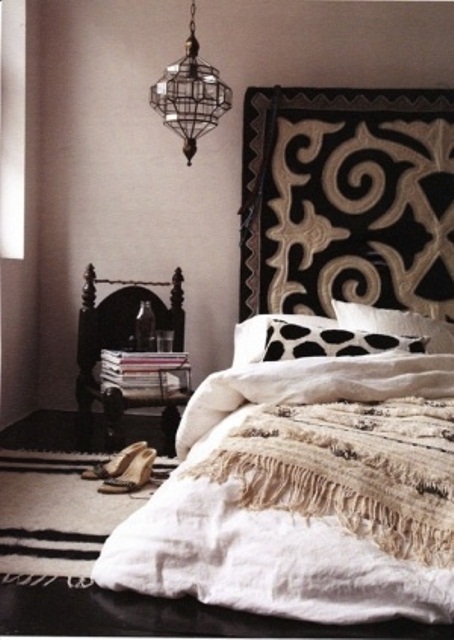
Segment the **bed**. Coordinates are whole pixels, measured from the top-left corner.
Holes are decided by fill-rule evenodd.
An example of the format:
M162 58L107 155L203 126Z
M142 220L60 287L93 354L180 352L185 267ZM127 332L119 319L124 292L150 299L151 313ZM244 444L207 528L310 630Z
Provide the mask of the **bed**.
M177 598L190 595L204 603L257 614L331 625L357 625L404 618L424 624L453 625L454 613L454 91L399 91L288 89L251 87L245 95L241 235L240 320L235 329L232 367L210 375L196 390L185 411L177 435L177 453L182 463L147 504L118 527L108 539L92 574L97 585L112 590L131 590L154 597Z

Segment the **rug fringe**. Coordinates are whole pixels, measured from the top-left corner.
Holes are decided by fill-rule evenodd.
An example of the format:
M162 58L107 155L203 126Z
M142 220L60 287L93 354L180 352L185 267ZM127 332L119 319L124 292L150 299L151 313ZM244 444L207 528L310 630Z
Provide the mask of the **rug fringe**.
M0 584L5 585L14 585L30 587L46 587L58 580L65 580L68 588L73 589L86 589L91 587L94 585L94 581L90 578L84 577L71 577L53 576L17 574L4 574L0 576Z
M67 579L67 586L71 589L87 589L93 586L95 582L91 578L81 577L77 578L69 577Z
M43 576L20 574L6 574L1 577L1 584L9 584L7 585L15 584L21 586L28 586L33 587L38 586L42 586L46 587L58 578L55 576Z

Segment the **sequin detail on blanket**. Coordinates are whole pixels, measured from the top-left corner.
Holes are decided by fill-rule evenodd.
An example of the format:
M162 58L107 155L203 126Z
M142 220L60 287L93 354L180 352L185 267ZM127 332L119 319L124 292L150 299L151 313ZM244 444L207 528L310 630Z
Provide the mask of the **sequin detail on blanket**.
M347 530L356 535L372 539L381 549L397 558L413 560L437 567L454 567L454 399L424 400L420 398L401 398L373 404L343 402L300 406L261 406L230 434L209 458L190 467L185 474L196 478L206 476L221 484L231 477L239 477L243 484L237 506L258 510L270 508L287 510L308 517L335 514Z

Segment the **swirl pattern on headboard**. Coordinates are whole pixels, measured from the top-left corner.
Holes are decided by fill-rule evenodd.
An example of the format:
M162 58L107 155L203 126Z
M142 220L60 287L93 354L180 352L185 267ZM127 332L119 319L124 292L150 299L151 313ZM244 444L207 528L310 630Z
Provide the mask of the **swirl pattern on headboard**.
M278 88L251 88L246 92L244 112L243 175L243 201L248 204L242 211L241 320L258 313L282 312L293 313L301 312L332 316L331 298L397 309L410 309L434 318L454 321L454 90L357 90Z

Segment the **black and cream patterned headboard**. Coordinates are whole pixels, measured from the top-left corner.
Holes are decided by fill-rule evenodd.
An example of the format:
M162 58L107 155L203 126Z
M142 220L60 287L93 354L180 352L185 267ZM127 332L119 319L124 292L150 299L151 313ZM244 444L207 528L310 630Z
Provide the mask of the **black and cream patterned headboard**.
M241 250L240 320L258 313L311 313L333 317L331 298L390 308L409 309L437 319L454 321L454 90L360 90L279 88L248 88L244 108L243 191Z

